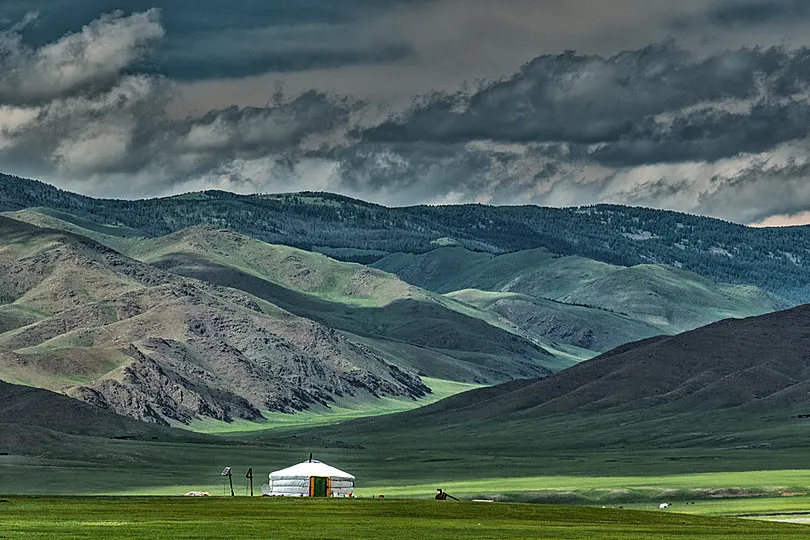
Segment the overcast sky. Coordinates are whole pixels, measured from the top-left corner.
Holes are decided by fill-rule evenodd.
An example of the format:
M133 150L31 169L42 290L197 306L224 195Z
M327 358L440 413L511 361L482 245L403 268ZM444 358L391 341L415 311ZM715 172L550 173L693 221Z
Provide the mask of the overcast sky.
M151 197L212 188L245 193L323 189L389 205L461 203L583 205L605 202L673 209L747 223L785 224L810 222L810 36L810 1L796 0L242 0L238 2L174 0L162 7L145 0L2 0L0 10L0 170L98 197Z

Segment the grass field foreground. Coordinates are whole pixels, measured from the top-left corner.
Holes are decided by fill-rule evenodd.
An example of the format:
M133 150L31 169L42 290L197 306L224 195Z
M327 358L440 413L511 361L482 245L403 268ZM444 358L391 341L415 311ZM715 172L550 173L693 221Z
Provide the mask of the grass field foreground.
M473 539L549 538L564 539L596 538L607 539L640 538L668 539L699 538L805 538L809 529L803 525L751 521L660 512L557 506L372 499L343 500L243 498L97 498L93 497L25 498L0 499L0 536L8 538L31 537L145 539L160 538L275 538L298 539L365 538L409 539L436 538Z

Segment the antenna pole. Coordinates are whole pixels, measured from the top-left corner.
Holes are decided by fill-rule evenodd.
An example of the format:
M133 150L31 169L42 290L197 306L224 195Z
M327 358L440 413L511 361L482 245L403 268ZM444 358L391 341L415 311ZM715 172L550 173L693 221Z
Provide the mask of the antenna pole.
M253 467L249 468L247 473L245 477L249 479L250 491L250 496L253 497L253 473L252 468Z
M312 462L312 458L313 454L311 453L310 452L309 458L309 462Z

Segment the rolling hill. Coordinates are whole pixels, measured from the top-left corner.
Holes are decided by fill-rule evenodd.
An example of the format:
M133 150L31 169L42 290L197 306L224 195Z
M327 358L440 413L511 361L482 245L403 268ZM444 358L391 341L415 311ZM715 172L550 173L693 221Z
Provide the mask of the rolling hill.
M174 440L183 437L187 440L204 440L204 437L181 431L171 430L125 417L54 392L27 386L15 385L0 381L0 394L3 398L0 402L0 417L5 427L0 433L9 433L12 425L82 436L92 436L131 440L156 440L170 438ZM8 451L9 439L0 434L4 449Z
M149 467L150 458L141 451L144 446L156 450L167 445L182 445L189 451L204 444L220 442L212 437L144 422L97 407L58 393L28 386L15 385L0 381L0 465L3 471L0 489L3 493L28 490L38 483L40 492L48 492L53 481L65 476L69 477L74 486L81 483L106 463L115 462L119 470L128 467L143 469ZM61 456L65 461L49 461L54 456ZM136 445L141 448L132 449L127 445Z
M542 347L512 333L512 328L491 314L405 283L393 275L357 264L339 262L319 254L266 243L228 231L205 228L191 228L169 236L141 242L129 253L140 260L175 273L242 290L271 302L291 312L372 341L389 340L435 351L456 358L476 371L485 370L474 382L502 380L536 373L538 364L555 370L572 364L564 358L557 358ZM431 365L435 358L420 363L419 356L407 362L421 373L435 376Z
M0 335L0 375L5 380L59 391L125 415L158 423L187 422L196 417L261 419L261 410L293 411L351 396L401 396L416 399L429 391L415 375L403 370L332 329L294 315L249 295L178 276L123 256L82 236L32 226L0 217L0 282L4 283L1 316L7 331Z
M517 293L484 291L476 289L464 289L459 291L448 293L448 297L499 315L530 335L544 338L594 351L606 351L622 344L665 333L669 330L620 313L592 307L570 304L548 299L529 296Z
M295 411L347 401L374 401L379 395L418 399L430 391L418 376L484 384L547 374L579 360L564 350L549 351L527 339L492 314L404 283L392 274L285 246L275 246L228 231L197 227L157 239L142 239L117 246L144 261L128 257L76 232L86 232L102 241L119 238L105 227L84 223L70 225L61 217L29 211L18 216L75 231L44 228L8 218L0 218L0 279L4 284L0 314L0 377L6 380L59 391L104 408L147 421L187 423L197 418L262 420L262 411Z
M389 208L328 193L311 193L241 196L226 192L210 191L157 199L128 201L94 199L66 192L39 182L0 175L0 212L42 207L76 216L120 233L128 231L140 236L161 236L194 226L224 227L270 243L289 245L327 253L334 257L368 263L394 252L423 253L444 245L457 245L472 250L496 254L542 248L557 254L582 257L615 265L664 264L689 270L714 281L757 286L797 304L810 301L810 227L756 229L714 219L668 211L607 205L582 208L545 208L533 206L496 207L481 205L431 206Z
M459 314L483 320L491 325L529 338L554 354L557 360L546 358L542 363L554 371L627 342L665 333L670 335L724 318L750 316L788 307L788 302L754 287L719 284L686 271L660 265L642 265L626 268L575 256L561 256L540 248L498 255L452 247L438 248L423 254L395 253L378 260L372 267L392 273L417 287L410 287L392 276L354 264L342 263L319 254L267 243L222 229L194 227L159 238L135 238L114 227L94 224L71 215L46 209L30 209L6 214L26 222L85 235L140 260L191 277L245 290L295 313L370 339L381 333L400 342L417 340L416 345L433 349L446 343L447 331L429 332L411 327L396 328L378 321L430 320L433 328L458 327ZM494 354L492 330L477 323L481 329L441 348ZM376 308L384 314L375 314L373 325L363 318L373 312L361 308ZM409 313L398 313L404 305L390 300L409 300ZM471 356L455 353L455 357L466 362ZM414 310L432 311L414 318ZM458 378L450 372L442 372L442 378ZM290 289L309 296L291 295ZM420 371L418 362L407 365Z
M536 455L541 461L536 469L571 470L579 465L584 470L626 469L638 462L638 471L672 469L688 471L691 464L712 470L735 470L739 467L779 468L787 460L797 466L797 459L810 440L810 429L803 415L810 414L810 305L742 320L726 320L674 336L662 336L628 344L544 379L514 381L460 394L422 408L383 419L364 419L322 430L320 434L366 445L378 445L409 456L418 455L418 448L428 446L434 456L444 456L448 469L461 465L460 455L481 456L496 455L505 460L524 455ZM660 460L672 460L671 467Z
M164 237L152 238L121 237L114 228L85 223L71 215L40 209L30 209L5 215L33 224L84 235L142 261L174 273L245 291L301 316L350 333L382 354L397 349L395 363L432 377L481 383L498 382L516 377L536 376L545 372L535 364L557 370L594 355L592 351L553 342L522 332L498 315L407 284L394 276L359 264L340 262L320 254L279 245L270 244L226 230L204 227L193 227Z
M627 268L573 256L563 256L540 249L521 251L500 255L472 252L459 247L447 247L420 254L396 253L377 261L373 266L396 274L409 283L443 293L449 297L497 314L531 335L602 352L625 343L661 334L674 334L726 318L758 315L789 307L789 302L755 287L717 283L688 271L662 265L639 265Z
M468 413L480 420L483 415L501 419L504 415L531 416L578 411L647 411L657 408L671 413L731 409L783 414L788 417L803 414L810 405L810 352L810 306L806 305L784 311L740 320L725 320L675 336L663 336L628 344L548 378L532 381L520 381L489 389L485 408L479 408L473 391L464 397L452 398L433 406L434 412L451 410L457 418Z

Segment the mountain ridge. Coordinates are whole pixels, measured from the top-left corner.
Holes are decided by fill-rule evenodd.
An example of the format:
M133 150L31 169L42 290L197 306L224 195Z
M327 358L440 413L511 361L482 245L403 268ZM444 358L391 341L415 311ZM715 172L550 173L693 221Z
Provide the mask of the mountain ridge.
M674 336L658 336L623 345L553 376L539 379L514 381L483 390L473 390L426 407L422 412L408 412L402 416L417 416L430 409L436 411L446 406L459 416L463 410L477 407L473 393L480 392L487 404L486 414L500 417L504 414L539 414L570 411L621 410L662 406L691 409L690 399L697 395L716 394L712 399L701 400L707 407L720 409L751 406L754 402L772 402L778 407L786 406L797 414L810 404L810 354L806 346L810 341L810 304L782 311L744 319L726 319ZM504 407L493 407L494 400L513 393L521 399L504 399ZM772 372L776 377L761 377L764 372ZM749 385L737 384L744 379Z
M579 257L553 254L542 248L497 255L472 252L460 247L444 247L422 254L395 253L376 262L371 266L394 273L407 282L496 313L528 333L564 343L602 352L624 343L660 334L673 334L698 327L723 318L757 315L789 307L789 302L755 287L717 283L688 271L663 265L642 264L631 267L621 267Z
M0 179L0 210L13 211L39 206L72 213L92 221L126 227L146 236L161 236L193 225L223 226L270 243L290 245L314 251L325 250L346 260L369 263L393 252L425 253L448 241L478 251L501 253L542 247L564 255L577 255L611 264L630 266L645 263L668 264L690 270L716 281L756 285L789 299L796 304L810 300L810 227L767 228L756 229L715 219L670 211L610 205L564 208L525 206L492 207L483 205L386 207L331 194L309 192L272 195L238 195L226 192L202 192L158 199L132 200L95 199L65 192L38 182L3 175Z

